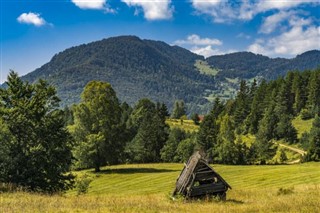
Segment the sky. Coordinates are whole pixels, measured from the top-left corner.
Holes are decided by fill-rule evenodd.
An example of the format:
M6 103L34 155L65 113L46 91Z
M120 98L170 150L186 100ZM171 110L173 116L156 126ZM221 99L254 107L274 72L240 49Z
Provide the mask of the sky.
M4 82L10 69L24 75L47 63L56 54L70 47L115 36L126 35L135 35L143 39L161 40L171 45L178 45L206 57L240 51L247 51L272 57L280 57L291 58L306 51L314 49L320 49L320 0L238 0L234 1L224 0L0 0L0 83Z

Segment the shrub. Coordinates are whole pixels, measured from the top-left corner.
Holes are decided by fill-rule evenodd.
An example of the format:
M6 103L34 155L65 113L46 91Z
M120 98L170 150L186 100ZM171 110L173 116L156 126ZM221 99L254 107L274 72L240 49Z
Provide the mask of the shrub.
M88 192L89 186L92 181L92 180L89 176L85 174L81 178L77 180L76 184L77 192L78 195L82 194L86 194Z
M278 197L280 195L284 195L293 194L294 192L294 188L293 187L287 188L281 188L283 187L279 188L278 192L277 193Z

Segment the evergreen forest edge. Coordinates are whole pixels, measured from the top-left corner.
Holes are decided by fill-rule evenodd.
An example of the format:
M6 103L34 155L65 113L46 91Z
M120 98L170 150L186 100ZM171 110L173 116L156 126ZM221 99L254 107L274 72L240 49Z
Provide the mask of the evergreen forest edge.
M165 120L170 116L166 105L162 103L155 103L148 99L140 99L133 108L125 103L120 103L110 83L95 81L88 82L81 95L81 102L63 110L59 108L59 99L54 88L41 79L36 84L30 84L21 80L14 71L9 74L7 83L8 87L0 90L0 110L1 116L0 127L0 182L12 184L23 187L28 190L53 193L70 189L74 186L75 178L69 171L88 168L94 168L98 172L102 166L124 163L183 162L196 150L201 150L209 161L215 163L239 165L244 164L268 164L275 154L276 148L275 140L283 140L290 144L299 144L308 152L301 161L320 161L320 120L319 116L320 96L320 70L297 72L290 72L283 78L268 82L262 80L258 86L256 81L250 84L245 81L241 81L239 91L234 99L223 102L217 98L211 110L200 123L196 114L192 115L195 123L200 126L198 132L187 132L176 128L170 129ZM301 138L297 138L297 132L291 122L293 118L298 116L304 119L314 119L311 131L303 134ZM180 100L175 103L171 117L180 119L185 116L185 104ZM238 135L254 134L257 138L252 145L245 144Z

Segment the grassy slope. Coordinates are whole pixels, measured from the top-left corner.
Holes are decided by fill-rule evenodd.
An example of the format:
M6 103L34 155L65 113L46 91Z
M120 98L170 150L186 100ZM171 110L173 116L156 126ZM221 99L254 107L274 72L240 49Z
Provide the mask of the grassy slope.
M218 74L219 71L216 69L210 67L206 61L198 60L196 60L196 62L194 66L200 71L200 73L214 76Z
M180 119L167 119L166 122L170 127L171 128L179 128L185 130L187 132L191 132L198 131L199 127L197 124L196 126L192 120L183 120L182 123Z
M169 196L173 189L175 181L183 166L182 164L153 164L131 165L123 165L108 167L104 168L104 172L97 175L89 171L82 171L80 174L87 172L94 179L87 195L75 196L75 192L71 192L64 196L50 196L22 193L8 193L0 194L0 212L121 212L212 212L213 210L223 212L319 212L320 208L319 204L320 200L320 163L308 163L304 164L279 166L228 166L216 165L214 167L228 182L234 189L228 191L227 202L203 201L193 201L185 202L181 200L171 201ZM294 187L292 194L284 195L276 195L281 187L286 188Z
M303 133L306 132L310 132L311 128L312 128L312 124L314 120L315 119L303 120L299 117L296 117L292 122L295 128L297 129L298 133L298 138L300 138Z

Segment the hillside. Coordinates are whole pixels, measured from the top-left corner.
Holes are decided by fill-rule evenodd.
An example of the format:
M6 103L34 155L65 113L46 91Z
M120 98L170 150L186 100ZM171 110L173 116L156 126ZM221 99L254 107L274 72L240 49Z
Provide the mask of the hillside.
M316 69L320 64L320 51L316 50L312 50L299 55L292 59L276 58L271 58L257 54L249 52L240 52L217 56L212 56L206 59L206 60L210 66L221 71L216 75L221 78L238 78L245 79L256 78L258 75L268 80L275 79L280 76L284 76L288 71L299 70Z
M62 101L62 105L69 105L80 101L80 95L85 85L92 80L99 80L111 83L121 101L125 101L132 105L142 98L146 97L158 102L164 102L171 111L174 101L181 99L185 101L188 113L196 112L206 114L211 108L213 99L218 96L226 99L234 97L238 88L239 78L250 80L254 78L264 78L271 79L279 75L283 75L289 70L294 69L298 70L311 69L317 67L320 61L320 51L311 51L300 55L293 59L271 59L267 57L246 52L229 54L221 56L213 56L205 60L204 58L178 46L171 46L161 41L143 40L134 36L121 36L106 39L70 48L53 56L50 62L23 77L27 81L33 82L40 78L46 79L57 88L58 94Z
M193 66L194 61L203 58L177 46L172 47L162 42L147 40L142 40L133 36L121 36L123 37L110 38L68 49L54 56L51 61L33 72L25 76L24 79L32 82L39 78L44 78L57 87L59 95L65 104L70 104L79 101L82 90L89 80L101 80L111 83L121 101L125 101L132 105L141 98L146 97L150 98L155 101L164 102L170 107L176 99L183 99L187 102L201 102L201 96L194 96L209 88L214 89L213 79L196 71Z

